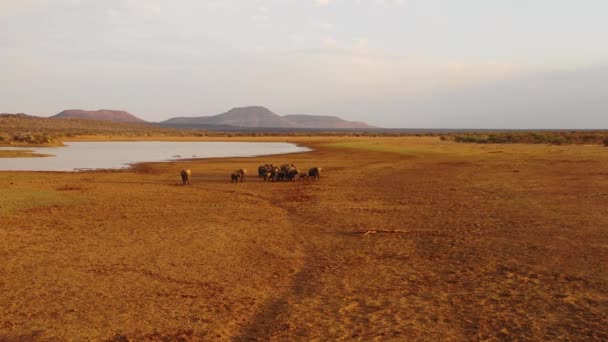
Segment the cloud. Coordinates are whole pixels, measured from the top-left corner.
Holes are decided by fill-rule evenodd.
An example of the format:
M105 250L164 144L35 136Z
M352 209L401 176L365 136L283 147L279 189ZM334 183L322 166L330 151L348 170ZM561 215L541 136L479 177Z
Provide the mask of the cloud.
M329 5L331 1L332 0L313 0L314 4L320 7L325 7Z

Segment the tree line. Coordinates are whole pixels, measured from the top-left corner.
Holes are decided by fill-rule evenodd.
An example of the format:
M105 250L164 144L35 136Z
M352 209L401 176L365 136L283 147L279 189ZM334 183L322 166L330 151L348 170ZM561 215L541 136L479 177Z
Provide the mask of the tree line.
M590 145L601 145L608 146L608 131L554 131L550 132L508 132L486 133L478 133L456 134L447 136L442 134L441 140L452 140L459 143L498 144L522 143L525 144L542 144L565 145L573 144Z

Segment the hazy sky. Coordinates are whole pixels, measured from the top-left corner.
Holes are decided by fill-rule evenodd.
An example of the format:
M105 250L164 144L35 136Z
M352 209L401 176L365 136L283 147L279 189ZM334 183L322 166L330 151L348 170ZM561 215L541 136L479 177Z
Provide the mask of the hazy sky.
M0 0L0 112L24 112L37 115L52 115L64 109L124 109L147 120L158 121L174 116L215 115L236 106L263 105L280 114L307 114L334 115L388 127L579 128L608 128L608 0L167 0Z

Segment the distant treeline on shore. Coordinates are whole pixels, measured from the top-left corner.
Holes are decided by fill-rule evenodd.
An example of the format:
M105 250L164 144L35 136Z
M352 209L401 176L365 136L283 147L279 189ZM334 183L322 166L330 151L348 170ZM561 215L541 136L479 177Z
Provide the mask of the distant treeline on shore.
M608 146L608 131L521 131L517 132L505 132L477 133L457 134L449 136L444 135L440 136L442 140L453 140L457 142L464 143L497 144L519 143L528 144L550 144L557 145L576 144L603 145Z
M484 144L503 143L551 144L603 144L608 146L608 130L517 130L483 129L389 129L377 128L355 129L331 129L273 128L242 128L215 126L194 128L190 126L181 128L176 125L168 127L150 123L128 123L75 119L54 119L13 114L0 116L0 145L44 145L61 144L61 141L80 136L93 136L97 135L125 137L271 137L286 136L293 137L322 136L379 137L419 136L435 136L444 141L453 141L461 143L480 143Z

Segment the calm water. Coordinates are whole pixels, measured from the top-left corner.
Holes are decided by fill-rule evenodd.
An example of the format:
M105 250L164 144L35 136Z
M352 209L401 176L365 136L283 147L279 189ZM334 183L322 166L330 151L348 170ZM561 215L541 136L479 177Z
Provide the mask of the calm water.
M31 147L24 148L4 147L0 150L32 150L37 153L54 155L54 157L26 158L0 158L0 171L71 171L89 169L114 169L127 168L130 164L144 162L159 162L184 159L197 158L246 157L292 153L310 151L307 148L288 143L229 142L68 142L65 147Z

